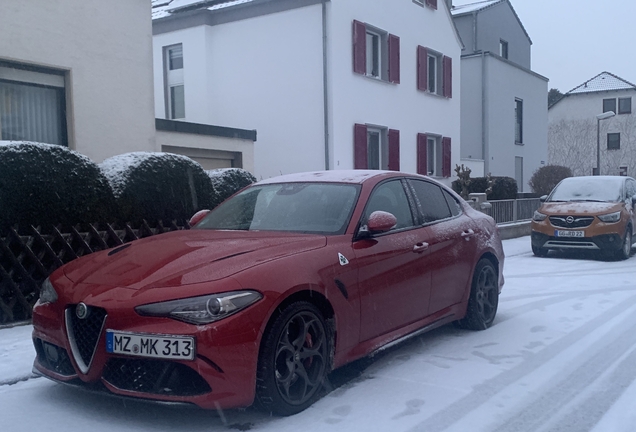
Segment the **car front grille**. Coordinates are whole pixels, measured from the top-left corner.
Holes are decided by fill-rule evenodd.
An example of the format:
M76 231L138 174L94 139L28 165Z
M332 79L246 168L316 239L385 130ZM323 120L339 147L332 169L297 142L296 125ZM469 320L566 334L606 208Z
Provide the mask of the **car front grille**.
M161 360L113 358L108 361L103 374L104 380L119 389L144 393L175 396L193 396L208 393L211 389L207 382L193 369L184 364Z
M553 226L561 228L584 228L590 226L594 219L594 216L550 216L550 222Z
M36 338L34 342L38 363L45 368L62 376L70 376L75 375L75 371L72 365L67 352L64 348L49 343Z
M88 307L88 314L84 319L80 319L75 312L75 304L66 309L66 322L68 335L73 355L80 369L83 373L87 373L97 346L103 327L107 313L104 309L96 307Z

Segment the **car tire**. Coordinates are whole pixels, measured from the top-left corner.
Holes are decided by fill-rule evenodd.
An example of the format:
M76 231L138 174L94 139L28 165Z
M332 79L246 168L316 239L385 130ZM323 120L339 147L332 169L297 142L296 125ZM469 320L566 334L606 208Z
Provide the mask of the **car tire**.
M535 256L540 257L545 257L547 256L548 250L544 248L534 246L533 244L532 246L532 251Z
M491 326L495 318L498 305L499 291L497 270L490 260L483 258L477 263L473 277L466 315L458 323L461 328L476 330L484 330Z
M617 251L615 255L616 259L621 260L625 260L629 258L631 254L632 244L632 234L631 229L632 228L628 227L625 234L621 248Z
M330 331L319 309L310 302L300 301L286 306L268 328L261 343L257 370L256 393L256 401L259 408L273 414L285 416L292 415L302 411L308 407L320 397L328 373L331 367L331 351L332 339Z

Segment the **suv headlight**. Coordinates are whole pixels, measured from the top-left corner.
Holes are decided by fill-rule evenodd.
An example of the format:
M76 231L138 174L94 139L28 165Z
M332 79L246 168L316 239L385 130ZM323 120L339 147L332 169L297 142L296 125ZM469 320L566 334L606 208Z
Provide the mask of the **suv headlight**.
M544 214L537 211L535 211L533 215L533 220L539 222L540 222L546 219L547 215Z
M603 215L599 215L598 217L602 222L609 223L615 223L621 220L621 213L622 212L618 211L613 213Z
M57 293L51 283L49 278L47 277L42 284L40 291L39 302L41 304L53 303L57 301L58 297Z
M169 301L144 305L136 307L134 311L143 316L166 317L197 325L204 324L208 324L220 320L236 313L254 303L262 298L262 294L255 291L236 291L219 294L209 295Z

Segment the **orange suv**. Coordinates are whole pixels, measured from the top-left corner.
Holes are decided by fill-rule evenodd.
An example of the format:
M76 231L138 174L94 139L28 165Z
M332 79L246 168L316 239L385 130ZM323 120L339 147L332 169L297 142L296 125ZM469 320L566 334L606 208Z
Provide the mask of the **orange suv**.
M619 259L628 259L631 253L634 228L636 224L634 209L636 205L636 180L630 177L618 176L568 177L559 183L548 196L541 197L543 204L533 215L531 239L533 253L537 256L545 256L550 249L583 249L606 252Z

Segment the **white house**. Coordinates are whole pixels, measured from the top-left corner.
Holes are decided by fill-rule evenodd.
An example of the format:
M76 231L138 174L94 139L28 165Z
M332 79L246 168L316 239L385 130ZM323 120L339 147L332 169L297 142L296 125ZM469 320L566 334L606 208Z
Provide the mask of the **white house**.
M608 72L603 72L569 91L559 100L550 106L548 113L549 119L549 163L570 167L575 175L591 175L596 172L597 161L600 161L600 175L623 175L636 176L636 115L632 108L632 98L636 97L636 85Z
M155 89L155 113L158 118L178 119L201 124L249 125L259 131L254 153L255 174L261 178L285 173L327 169L378 168L426 173L449 182L452 167L459 162L460 112L460 71L458 65L462 44L453 24L448 3L442 0L238 0L231 1L153 0L153 30Z
M114 155L135 151L162 151L185 154L200 162L206 169L235 166L253 170L253 146L257 131L234 128L178 122L155 118L154 105L151 3L147 0L112 0L106 8L101 0L57 0L53 3L44 1L3 0L0 15L0 140L26 140L66 146L86 155L97 162Z
M489 172L494 176L507 176L516 178L519 192L530 192L528 181L536 170L547 163L547 92L548 78L531 71L531 40L509 0L488 0L452 8L453 19L464 43L461 59L461 162L471 168L477 177Z

